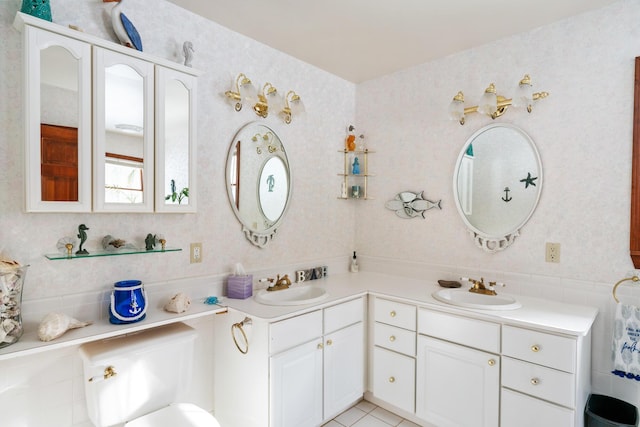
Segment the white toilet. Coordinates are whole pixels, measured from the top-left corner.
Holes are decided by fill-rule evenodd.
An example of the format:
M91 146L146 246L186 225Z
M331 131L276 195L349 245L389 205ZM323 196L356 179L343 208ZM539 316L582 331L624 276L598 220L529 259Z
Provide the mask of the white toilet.
M96 427L119 426L138 427L221 427L211 414L195 405L187 403L175 403L175 399L189 386L192 370L196 331L183 323L176 323L128 335L85 344L80 347L80 353L84 363L85 394L89 418Z

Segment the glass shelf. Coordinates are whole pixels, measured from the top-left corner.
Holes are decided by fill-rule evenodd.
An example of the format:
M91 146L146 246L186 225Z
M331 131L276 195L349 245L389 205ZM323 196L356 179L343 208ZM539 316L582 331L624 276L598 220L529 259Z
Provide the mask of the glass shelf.
M166 252L173 252L182 251L182 248L171 248L167 247L164 249L156 249L150 250L134 248L120 249L112 251L97 251L81 255L73 253L69 255L61 253L50 254L46 254L45 257L50 260L62 260L69 259L86 258L108 256L128 255L137 254L159 253Z

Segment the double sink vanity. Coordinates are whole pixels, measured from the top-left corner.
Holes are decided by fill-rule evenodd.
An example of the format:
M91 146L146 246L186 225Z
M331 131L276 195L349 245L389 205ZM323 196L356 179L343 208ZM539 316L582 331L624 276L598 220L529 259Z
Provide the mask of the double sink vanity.
M215 358L216 416L223 425L263 426L268 418L270 426L309 426L320 425L351 406L364 395L367 399L420 425L449 426L581 426L584 406L590 392L591 358L591 327L597 314L596 309L500 292L496 295L469 294L468 286L458 289L442 289L434 282L367 272L336 275L317 281L315 285L293 284L290 289L272 292L258 291L254 297L246 300L227 300L231 313L215 319L217 346ZM241 355L231 339L243 340L242 335L229 331L236 322L243 322L248 352Z

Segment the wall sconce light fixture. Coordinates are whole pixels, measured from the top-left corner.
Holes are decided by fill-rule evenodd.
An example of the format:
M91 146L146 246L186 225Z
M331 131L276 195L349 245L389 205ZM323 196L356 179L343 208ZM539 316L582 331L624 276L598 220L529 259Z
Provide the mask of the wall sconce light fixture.
M464 94L460 91L455 95L449 107L449 115L452 120L455 120L464 126L466 114L477 112L488 115L493 119L497 118L504 114L509 106L520 107L524 105L529 113L532 111L533 102L549 96L549 92L533 92L530 76L526 74L519 83L516 95L513 98L509 99L497 94L495 84L491 83L486 89L477 106L464 107Z
M244 73L240 73L236 78L234 84L235 87L231 90L225 92L225 94L229 99L231 103L235 102L235 111L241 111L242 107L242 102L245 101L252 103L257 97L257 90L250 80Z
M252 137L252 141L256 143L256 151L258 155L262 154L263 150L263 146L266 148L269 154L272 154L278 150L278 147L274 141L274 135L272 132L268 132L264 134L257 133Z
M284 98L284 105L280 113L283 116L285 123L289 124L292 120L292 114L299 114L304 112L305 108L299 95L292 90L290 90Z
M235 111L241 111L243 102L252 104L254 112L260 117L264 118L268 117L269 111L274 111L281 115L285 123L289 124L292 120L292 115L299 114L305 111L304 106L300 97L297 93L292 90L288 91L284 97L279 94L277 90L271 83L267 82L263 87L259 94L249 78L244 74L240 73L235 80L233 89L225 92L226 97L234 104Z

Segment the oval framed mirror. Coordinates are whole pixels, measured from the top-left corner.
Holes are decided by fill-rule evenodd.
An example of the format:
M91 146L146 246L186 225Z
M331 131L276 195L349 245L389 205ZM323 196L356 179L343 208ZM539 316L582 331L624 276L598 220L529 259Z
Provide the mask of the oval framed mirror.
M510 246L519 235L520 230L527 222L535 210L542 190L543 174L541 159L533 140L522 130L510 124L492 124L478 130L465 143L458 157L453 177L453 191L457 209L462 219L478 247L488 252L495 252L503 250Z
M281 140L273 130L255 122L251 122L241 128L234 137L229 148L225 173L229 200L235 214L242 225L242 230L249 241L256 246L263 248L273 239L282 222L290 202L292 191L292 178L287 155Z

